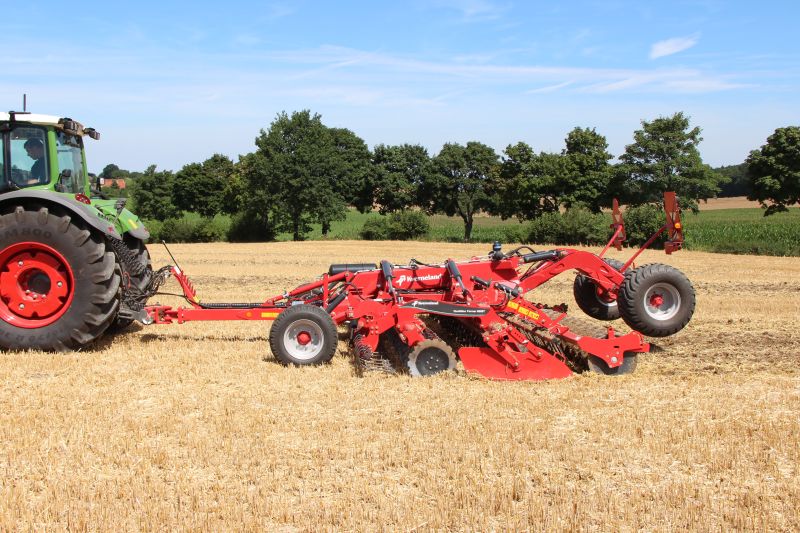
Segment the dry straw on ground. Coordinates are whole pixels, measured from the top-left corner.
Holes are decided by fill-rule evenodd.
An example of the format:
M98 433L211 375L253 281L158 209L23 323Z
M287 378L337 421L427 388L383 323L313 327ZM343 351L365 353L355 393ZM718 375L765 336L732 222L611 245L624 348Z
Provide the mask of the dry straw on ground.
M354 375L344 351L328 367L296 369L276 365L267 346L268 323L207 323L139 328L76 354L0 353L0 530L191 530L294 531L527 530L800 530L800 370L800 261L795 258L744 257L682 252L670 257L649 251L643 259L671 263L688 273L698 292L698 309L690 328L661 344L662 351L644 356L635 375L613 379L590 374L547 383L502 383L454 375L423 379ZM331 262L459 258L485 252L486 246L415 243L312 243L177 245L172 249L206 300L255 301L315 277ZM571 279L563 276L536 292L537 299L555 303L571 300ZM167 261L162 249L152 247L157 266Z

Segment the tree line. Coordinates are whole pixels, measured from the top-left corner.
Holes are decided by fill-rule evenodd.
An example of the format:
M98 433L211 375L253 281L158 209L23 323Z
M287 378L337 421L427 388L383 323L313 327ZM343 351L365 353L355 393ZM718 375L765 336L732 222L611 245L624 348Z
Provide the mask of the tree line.
M201 163L190 163L177 172L159 171L153 165L140 174L127 174L114 165L106 166L101 177L132 177L131 194L135 210L142 218L164 220L189 211L208 218L220 213L236 215L242 240L271 240L280 232L290 232L295 240L302 240L317 223L325 236L334 221L345 219L348 207L387 214L412 209L461 217L464 227L464 240L470 239L476 214L483 213L529 221L545 214L580 208L597 213L615 198L631 206L659 203L664 190L676 190L684 207L697 209L699 201L716 196L735 176L725 169L719 173L703 162L698 149L702 132L682 113L643 122L616 163L605 138L593 128L576 127L566 135L564 147L559 153L537 152L523 141L509 146L500 154L482 142L447 143L433 156L421 144L377 145L371 151L363 140L349 129L326 127L320 115L307 110L281 114L255 140L256 151L239 157L238 163L218 153ZM794 159L794 173L782 179L775 177L793 163L784 153L800 147L800 128L779 128L762 149L753 151L745 164L749 194L774 212L799 201L796 194L782 195L784 181L797 189L799 160Z

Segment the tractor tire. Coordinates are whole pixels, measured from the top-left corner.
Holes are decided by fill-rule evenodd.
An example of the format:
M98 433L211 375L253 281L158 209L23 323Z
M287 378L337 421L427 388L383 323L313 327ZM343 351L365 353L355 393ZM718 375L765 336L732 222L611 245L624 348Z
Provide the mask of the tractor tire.
M147 288L152 276L152 266L149 253L143 241L126 235L124 239L125 246L135 255L135 261L139 266L140 273L133 272L126 266L124 262L119 261L121 274L121 285L123 297L123 302L125 293L131 288L139 291L143 291ZM133 319L116 317L109 328L109 333L118 333L123 331L133 323Z
M335 354L338 343L338 335L336 326L331 317L322 308L307 304L303 304L290 307L281 312L275 320L270 330L269 341L272 352L278 361L285 365L302 366L323 364L329 362Z
M637 366L638 356L636 352L626 352L623 357L623 361L621 365L613 368L609 367L605 361L598 357L590 355L587 360L588 367L590 371L604 375L613 376L626 375L634 372Z
M408 365L410 376L419 377L434 375L442 372L455 370L457 362L455 354L450 346L440 339L429 339L416 344L411 350L408 357Z
M625 279L617 298L621 316L627 325L645 335L652 337L666 337L679 331L687 325L693 314L696 302L695 292L690 280L680 271L670 266L661 264L649 264L626 272Z
M17 206L14 211L0 216L0 349L36 349L50 351L63 351L83 348L104 333L116 315L119 304L120 277L117 271L115 256L104 237L91 231L67 214L55 214L42 207L35 210Z
M616 300L608 299L598 294L598 289L596 283L588 277L582 274L578 274L574 280L573 289L574 297L577 304L580 309L589 316L598 320L609 321L618 319L620 315L619 307ZM623 262L610 258L603 261L616 270L620 270L624 266Z

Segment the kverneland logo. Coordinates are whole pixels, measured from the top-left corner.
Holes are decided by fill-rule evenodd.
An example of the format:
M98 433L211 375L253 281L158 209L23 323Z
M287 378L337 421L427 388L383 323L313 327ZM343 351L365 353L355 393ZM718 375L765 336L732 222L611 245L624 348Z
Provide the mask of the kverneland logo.
M402 275L398 277L396 282L399 287L407 283L410 284L414 282L423 281L437 281L441 279L444 274L440 273L438 274L431 274L419 276L412 276Z

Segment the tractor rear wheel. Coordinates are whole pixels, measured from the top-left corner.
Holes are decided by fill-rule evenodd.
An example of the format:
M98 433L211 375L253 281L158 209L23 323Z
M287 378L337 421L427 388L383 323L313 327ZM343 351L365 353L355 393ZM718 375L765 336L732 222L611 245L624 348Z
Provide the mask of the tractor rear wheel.
M625 279L617 298L621 316L627 325L633 329L651 337L666 337L679 331L687 325L693 315L696 301L694 288L686 276L679 270L667 265L659 264L649 264L626 272Z
M6 349L38 349L52 351L61 351L80 348L92 342L104 332L115 317L119 304L119 290L120 278L116 270L115 257L103 236L94 233L67 214L55 214L42 207L35 210L17 206L13 212L0 216L0 347Z
M303 366L308 365L317 365L329 362L335 354L338 342L338 338L336 326L331 317L321 308L313 305L303 304L290 307L279 314L272 325L269 336L270 347L276 359L285 365Z
M600 320L609 321L618 319L620 315L619 309L616 298L609 298L598 286L593 280L582 274L578 274L574 280L573 291L575 300L579 308L592 318ZM603 261L616 270L620 270L624 266L623 262L613 259L608 258Z

